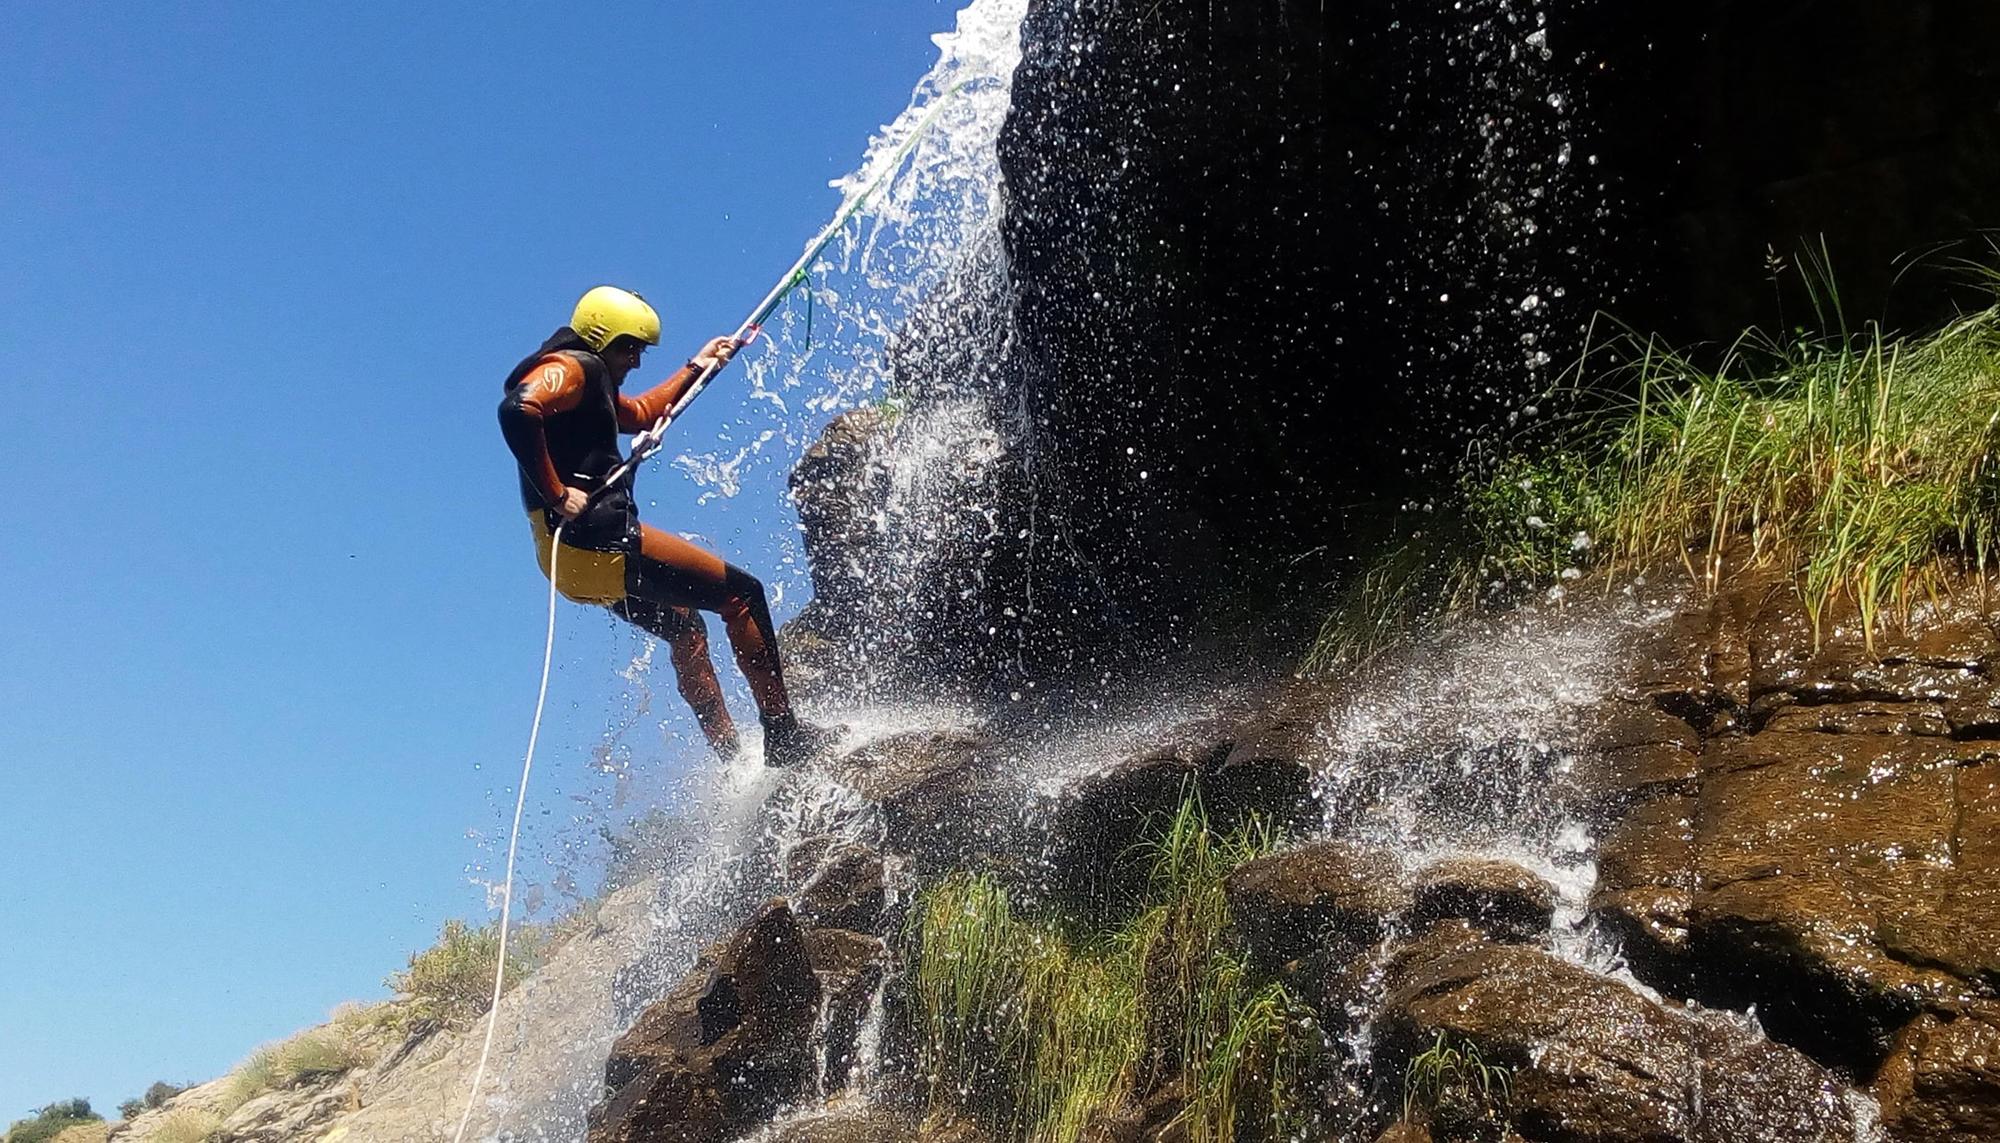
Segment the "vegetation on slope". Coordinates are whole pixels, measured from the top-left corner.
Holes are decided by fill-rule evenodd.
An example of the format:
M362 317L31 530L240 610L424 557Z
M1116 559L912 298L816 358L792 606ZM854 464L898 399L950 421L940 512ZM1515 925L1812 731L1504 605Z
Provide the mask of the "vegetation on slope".
M1144 1100L1158 1091L1178 1091L1185 1137L1198 1143L1236 1139L1240 1128L1260 1138L1288 1138L1300 1083L1323 1041L1311 1016L1280 983L1257 981L1230 928L1222 882L1235 866L1274 847L1270 833L1253 828L1225 838L1212 835L1198 804L1189 802L1152 842L1152 886L1135 916L1111 931L1077 936L1053 920L1023 916L995 877L958 873L927 891L911 919L916 949L915 992L922 1069L934 1114L964 1113L1007 1138L1063 1143L1081 1138L1094 1113Z
M2000 305L1971 314L1920 337L1891 336L1874 327L1855 333L1839 327L1837 299L1823 292L1836 332L1777 341L1747 334L1713 371L1640 338L1624 338L1593 359L1607 368L1576 404L1598 411L1566 426L1549 446L1500 461L1461 487L1457 506L1381 560L1328 621L1311 658L1315 668L1370 654L1396 632L1478 605L1554 589L1594 568L1627 570L1674 562L1709 589L1732 567L1777 567L1794 576L1814 627L1821 629L1836 603L1852 604L1868 638L1963 570L1984 573L1993 560L2000 521L2000 475L1995 472L1996 425L2000 425Z
M46 1105L30 1118L19 1120L10 1125L4 1136L4 1143L45 1143L75 1127L100 1123L103 1118L92 1110L89 1099L77 1098Z

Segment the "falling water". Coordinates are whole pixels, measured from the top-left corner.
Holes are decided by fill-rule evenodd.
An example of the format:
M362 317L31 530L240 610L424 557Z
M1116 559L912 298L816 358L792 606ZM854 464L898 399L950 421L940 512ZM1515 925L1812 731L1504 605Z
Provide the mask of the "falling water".
M683 451L672 463L713 497L737 496L749 466L793 468L832 417L852 414L865 514L848 558L867 560L869 594L839 601L863 655L858 683L877 684L922 634L927 602L974 593L992 550L1034 539L1001 532L1009 427L1003 409L1011 315L997 142L1008 108L1027 0L972 0L903 114L876 134L855 173L833 184L845 196L871 183L935 106L940 117L858 224L834 244L806 292L772 322L767 349L747 359L741 410L713 447ZM1596 841L1564 791L1586 712L1605 695L1622 650L1616 634L1660 620L1660 604L1632 597L1587 610L1554 605L1505 617L1377 669L1326 711L1320 785L1325 832L1394 852L1413 870L1456 856L1501 857L1544 876L1560 893L1551 953L1618 977L1617 949L1587 922ZM1430 72L1408 69L1406 101L1450 101L1456 132L1427 142L1480 188L1471 196L1383 192L1382 204L1433 258L1388 269L1384 287L1411 316L1406 334L1439 308L1467 315L1430 349L1457 369L1463 402L1440 402L1437 416L1535 417L1528 395L1547 385L1554 365L1545 344L1579 320L1580 295L1601 294L1588 269L1588 235L1604 218L1575 119L1582 98L1551 66L1546 7L1512 0L1479 0L1425 25L1399 50L1439 61L1466 83L1419 92ZM502 1028L515 1042L483 1124L486 1139L580 1140L613 1036L685 974L697 953L766 896L794 893L814 868L808 841L881 845L885 826L878 807L825 774L782 775L742 762L684 781L624 844L617 901L640 905L605 912L621 949L615 968L580 984L560 1001L594 1015L557 1058L523 1048L541 1032L531 1006ZM1214 705L1214 690L1160 694L1117 718L1093 711L1084 726L1015 726L1008 744L1015 805L993 824L1031 851L1052 807L1083 778ZM854 708L852 696L839 710L847 749L900 732L981 725L979 712L930 706ZM868 1012L851 1077L822 1076L818 1088L868 1094L878 1067L884 1014L879 991ZM1372 1013L1356 1007L1350 1028L1328 1030L1362 1058ZM622 773L622 733L608 735L598 769ZM629 678L641 701L645 671Z

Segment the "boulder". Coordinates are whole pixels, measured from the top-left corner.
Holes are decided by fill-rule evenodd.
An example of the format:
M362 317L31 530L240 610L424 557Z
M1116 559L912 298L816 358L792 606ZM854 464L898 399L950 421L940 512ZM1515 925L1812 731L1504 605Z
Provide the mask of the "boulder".
M819 862L817 869L801 888L793 905L802 925L873 933L882 918L887 898L886 866L881 855L867 846L848 844L836 848Z
M1387 853L1332 841L1313 843L1248 862L1230 874L1225 885L1232 921L1258 960L1268 967L1277 967L1332 946L1357 952L1378 942L1388 931L1392 920L1410 908L1413 899L1400 864Z
M588 1143L638 1143L667 1138L692 1143L722 1143L769 1119L777 1110L807 1094L816 1070L810 1044L822 993L802 935L787 904L772 901L733 934L706 950L683 982L615 1042L604 1071L609 1099L591 1112Z
M1447 922L1399 952L1389 966L1374 1064L1377 1076L1402 1076L1410 1059L1445 1035L1447 1043L1472 1044L1486 1063L1510 1070L1504 1113L1528 1139L1604 1143L1729 1143L1767 1139L1851 1141L1855 1128L1843 1085L1831 1073L1790 1048L1765 1040L1736 1018L1663 1006L1623 984L1528 946L1492 943L1462 924Z
M1007 848L1020 815L1019 796L1002 779L1003 758L990 739L975 731L948 729L899 733L862 746L838 761L837 778L880 806L887 829L886 845L890 851L914 859L920 871L972 865L982 856Z
M1419 931L1443 919L1461 919L1499 941L1532 941L1548 931L1552 923L1557 897L1554 887L1533 872L1509 862L1477 859L1455 859L1434 864L1416 875L1411 925Z
M885 942L871 935L839 929L823 928L807 931L804 936L808 958L821 986L822 1014L819 1024L819 1068L826 1094L844 1089L857 1058L859 1032L869 1013L889 964Z
M1995 797L1995 761L1981 748L1934 738L1809 734L1763 734L1716 744L1707 752L1690 853L1696 885L1689 912L1691 951L1707 997L1734 1006L1754 1003L1774 1035L1866 1075L1881 1060L1897 1030L1927 1004L1951 1004L1983 991L2000 970L2000 890L1994 887L1991 862L2000 858L2000 797Z
M1881 1106L1881 1124L1888 1138L1899 1143L1972 1143L2000 1139L2000 1007L1978 1006L1961 1015L1942 1017L1924 1014L1901 1031L1889 1056L1875 1079L1873 1093Z
M1190 796L1198 796L1212 829L1225 833L1254 818L1281 832L1295 831L1319 819L1319 804L1312 790L1313 762L1321 748L1319 733L1327 711L1324 696L1314 688L1296 687L1252 705L1251 710L1182 725L1162 739L1078 783L1056 810L1054 863L1060 883L1083 899L1115 905L1133 899L1143 890L1149 866L1141 843Z

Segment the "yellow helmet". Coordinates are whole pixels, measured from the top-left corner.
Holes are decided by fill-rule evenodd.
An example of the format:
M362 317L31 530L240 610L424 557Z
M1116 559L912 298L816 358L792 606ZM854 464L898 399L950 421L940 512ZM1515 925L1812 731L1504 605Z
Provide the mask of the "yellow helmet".
M569 326L595 351L601 352L620 335L633 337L649 345L658 346L661 334L661 321L655 310L637 293L610 286L598 286L586 292L575 307Z

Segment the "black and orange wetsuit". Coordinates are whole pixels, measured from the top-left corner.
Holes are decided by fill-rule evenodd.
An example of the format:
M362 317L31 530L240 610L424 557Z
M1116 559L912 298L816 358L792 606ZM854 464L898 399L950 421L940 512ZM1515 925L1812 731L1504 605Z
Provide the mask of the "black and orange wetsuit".
M557 588L574 601L603 605L669 644L681 695L690 703L710 744L725 756L735 752L738 739L709 656L705 624L696 609L720 613L737 662L766 721L792 717L766 594L757 578L691 543L639 522L629 480L599 496L583 514L562 528ZM692 363L637 398L620 394L603 360L565 326L509 373L499 412L502 431L519 465L521 490L544 574L549 574L552 532L563 521L554 508L572 485L589 493L621 462L618 435L647 429L686 392L700 372Z

